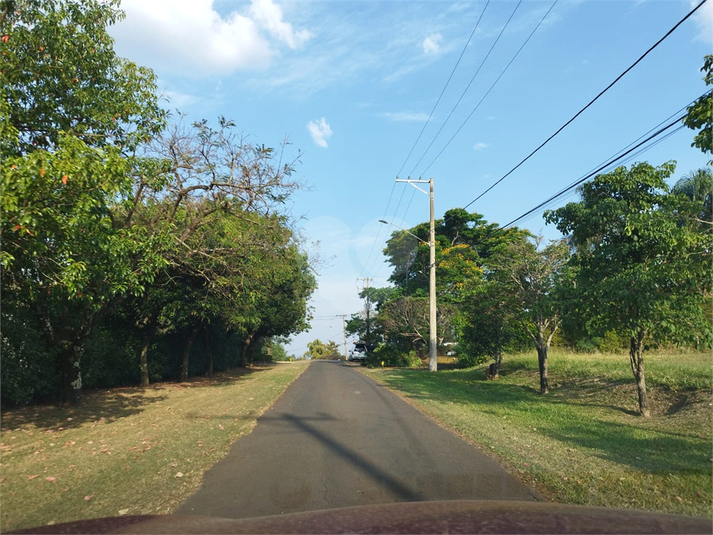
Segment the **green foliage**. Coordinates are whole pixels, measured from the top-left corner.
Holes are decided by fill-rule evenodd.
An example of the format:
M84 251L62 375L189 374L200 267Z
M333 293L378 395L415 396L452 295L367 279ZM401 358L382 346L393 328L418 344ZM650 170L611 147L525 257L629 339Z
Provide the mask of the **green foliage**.
M417 356L415 351L411 350L407 352L401 350L395 346L384 344L380 344L373 353L369 354L367 358L364 362L366 366L371 368L384 366L388 367L411 368L420 367L422 363L421 359Z
M284 347L281 343L275 341L271 341L269 346L270 352L271 360L276 362L285 361L289 361L291 357L288 356Z
M710 292L710 262L713 251L712 234L698 223L703 202L692 200L681 194L669 194L666 180L674 172L675 164L670 162L657 168L645 163L634 164L630 169L621 167L608 174L598 176L581 187L582 200L545 214L547 221L556 223L559 230L570 236L571 242L576 249L571 261L578 297L579 307L590 333L600 336L613 329L630 339L630 365L636 381L641 415L649 416L644 370L643 351L649 341L667 341L711 346L711 328L703 307L706 295Z
M283 151L251 143L234 134L235 124L221 117L215 129L204 120L186 127L182 119L165 131L167 115L159 106L154 73L116 56L107 28L122 17L118 1L78 0L4 1L0 13L3 30L0 114L0 147L2 151L2 293L10 308L24 302L22 321L3 321L3 348L10 356L2 378L9 385L22 385L38 366L59 373L61 400L77 402L82 387L135 382L176 375L176 355L185 354L191 358L180 363L182 372L202 373L237 361L235 346L241 346L243 360L252 358L261 338L298 332L307 328L307 302L316 285L302 246L279 209L298 184L291 180L296 160L288 161ZM23 390L8 388L6 394L21 403L36 395L56 394L56 381L49 385L40 375ZM53 350L42 356L39 344L27 345L28 331ZM202 337L192 348L185 334ZM235 333L240 337L218 348Z
M45 344L43 339L36 334L40 331L36 316L32 314L26 303L18 299L12 299L4 292L2 306L0 310L2 333L0 337L0 351L3 359L0 368L2 406L17 406L29 403L39 396L56 394L59 389L55 367L55 356L53 348Z
M713 97L710 90L705 95L696 100L687 110L689 114L682 120L687 127L698 131L694 138L692 145L698 148L705 153L711 154L713 151ZM706 55L701 70L704 74L704 80L707 86L713 85L713 55ZM708 162L710 166L713 165L713 160Z
M0 24L3 29L1 86L3 101L9 105L3 112L2 153L20 155L40 149L51 150L58 146L62 134L80 139L88 146L101 147L112 145L131 151L146 139L152 137L162 129L166 116L156 98L156 78L153 72L116 56L111 38L105 29L124 17L117 0L102 2L95 0L70 1L56 0L3 0L0 10ZM7 135L9 126L19 135Z
M674 163L669 163L657 168L641 162L628 169L621 167L582 186L582 201L546 213L546 218L571 238L576 250L572 260L579 292L588 313L588 326L592 332L603 334L611 328L632 337L642 330L651 335L686 342L707 331L701 307L702 297L709 288L710 276L711 235L685 223L695 217L700 207L681 196L668 194L667 178L673 173Z
M340 352L339 346L335 342L331 341L324 343L318 339L316 339L308 344L308 348L303 357L314 360L325 359L329 360L336 359L343 359L343 356Z

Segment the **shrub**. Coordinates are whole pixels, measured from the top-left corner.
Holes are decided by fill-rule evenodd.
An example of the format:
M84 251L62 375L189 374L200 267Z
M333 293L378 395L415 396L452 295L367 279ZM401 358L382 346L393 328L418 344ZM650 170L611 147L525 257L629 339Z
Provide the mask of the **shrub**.
M412 350L407 353L392 346L382 345L378 346L374 352L369 354L364 364L369 367L379 367L382 365L390 367L418 367L422 364L421 359L416 356L416 352Z

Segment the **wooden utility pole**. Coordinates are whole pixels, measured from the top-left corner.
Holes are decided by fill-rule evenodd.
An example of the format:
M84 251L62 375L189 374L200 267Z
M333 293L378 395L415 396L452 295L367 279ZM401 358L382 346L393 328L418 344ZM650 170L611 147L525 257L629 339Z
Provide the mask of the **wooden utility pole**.
M343 325L344 345L344 356L345 360L348 360L347 345L346 325L345 322L346 315L344 314L339 316L343 319Z
M367 345L371 343L370 330L370 295L368 291L370 286L369 285L371 279L368 277L364 278L357 278L357 281L361 280L365 280L367 293L366 294L366 337L364 341Z
M437 371L437 329L436 282L435 249L435 231L434 208L434 182L433 178L427 180L414 180L410 179L404 180L396 178L396 182L405 182L415 187L419 190L429 195L430 201L430 215L429 246L430 255L429 276L429 319L430 323L429 336L429 371L433 372ZM427 192L416 185L420 183L429 183L429 192ZM383 221L384 223L391 224L387 222Z

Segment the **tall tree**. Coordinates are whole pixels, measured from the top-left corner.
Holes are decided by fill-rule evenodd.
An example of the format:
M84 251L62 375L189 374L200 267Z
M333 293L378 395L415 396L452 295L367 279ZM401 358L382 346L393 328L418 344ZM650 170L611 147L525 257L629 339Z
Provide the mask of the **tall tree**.
M631 168L619 167L611 173L600 175L580 188L581 200L545 214L545 218L568 236L576 250L570 260L575 272L575 283L591 328L602 333L610 329L627 334L630 340L629 361L637 386L640 413L647 418L650 414L645 380L644 351L646 341L658 337L682 340L703 336L710 342L710 327L701 306L704 294L710 291L711 235L687 223L696 218L700 207L682 195L669 194L666 180L674 173L675 164L670 162L658 167L645 163L633 164Z
M0 148L2 159L2 235L3 293L5 299L28 299L43 328L49 346L58 348L62 400L76 403L81 389L80 360L96 315L116 296L128 292L140 292L162 259L132 229L118 229L111 213L113 204L130 192L131 154L138 144L158 133L164 126L165 114L158 105L154 73L116 56L106 27L122 17L117 2L43 0L39 1L3 1L0 10L2 33L2 65L0 115ZM141 258L141 267L134 270L130 258Z

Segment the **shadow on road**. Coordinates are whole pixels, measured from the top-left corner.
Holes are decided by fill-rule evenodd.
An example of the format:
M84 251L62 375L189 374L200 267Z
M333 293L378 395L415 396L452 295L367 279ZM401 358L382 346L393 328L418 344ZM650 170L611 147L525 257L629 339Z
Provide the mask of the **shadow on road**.
M335 419L327 415L321 417L301 418L288 414L284 414L279 417L264 417L260 419L288 422L301 431L309 434L321 442L336 454L362 471L376 482L386 487L404 501L419 501L424 498L418 493L404 485L391 475L385 472L361 454L341 444L329 436L308 423L307 420L322 420Z

